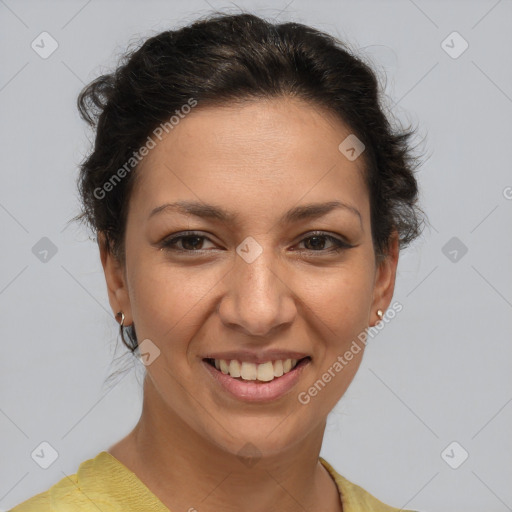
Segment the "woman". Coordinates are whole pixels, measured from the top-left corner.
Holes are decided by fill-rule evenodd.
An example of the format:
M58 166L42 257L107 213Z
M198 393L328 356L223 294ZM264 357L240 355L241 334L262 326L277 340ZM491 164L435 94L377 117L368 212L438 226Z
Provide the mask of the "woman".
M16 507L12 511L229 511L397 511L336 472L319 454L328 415L349 386L361 362L368 328L377 325L392 302L399 251L421 234L417 184L408 140L412 132L394 132L379 105L377 80L372 70L332 37L297 23L274 25L250 14L211 16L183 28L157 34L126 58L114 73L101 76L85 88L78 99L81 116L97 129L94 149L82 165L79 184L83 205L82 216L97 236L111 307L120 325L123 342L146 366L142 417L131 433L112 447L80 465L77 472Z

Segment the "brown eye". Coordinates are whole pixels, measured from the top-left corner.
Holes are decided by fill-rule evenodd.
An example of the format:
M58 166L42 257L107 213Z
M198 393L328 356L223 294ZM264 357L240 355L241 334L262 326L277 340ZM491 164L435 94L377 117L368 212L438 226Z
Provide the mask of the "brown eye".
M303 239L300 243L305 243L307 250L311 252L339 252L345 249L351 248L352 246L337 238L327 234L317 233ZM334 245L329 249L325 249L326 241L330 241L329 242Z
M161 247L167 250L170 250L184 252L200 252L205 250L203 246L205 240L210 240L205 236L193 233L189 234L181 235L167 239L162 243ZM179 245L181 242L181 248Z
M200 253L205 251L204 244L208 237L195 233L183 234L166 239L160 246L166 250L187 253ZM305 250L309 252L324 253L340 252L353 246L331 235L320 233L313 233L312 235L305 238L300 242L306 245Z

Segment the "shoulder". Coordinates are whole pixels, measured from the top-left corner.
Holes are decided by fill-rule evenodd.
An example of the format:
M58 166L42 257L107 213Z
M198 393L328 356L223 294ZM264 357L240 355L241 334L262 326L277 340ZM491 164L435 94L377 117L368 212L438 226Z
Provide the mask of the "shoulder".
M46 491L37 494L17 505L7 512L98 512L99 509L103 512L121 512L121 509L105 497L103 494L85 492L77 485L70 488L70 478L76 485L75 474L62 479Z
M91 467L91 463L95 462L98 458L83 462L76 473L71 475L66 476L45 491L36 494L12 508L7 512L98 512L99 509L103 512L122 512L118 503L103 492L101 487L92 487L88 484L89 478L83 478L84 472L88 471Z
M338 487L344 508L348 512L358 512L362 511L369 512L418 512L416 511L408 510L391 506L384 503L360 486L350 481L339 473L324 459L320 456L320 461L329 472L335 481Z
M43 492L38 494L31 497L8 511L9 512L49 512L53 509L50 506L48 492Z

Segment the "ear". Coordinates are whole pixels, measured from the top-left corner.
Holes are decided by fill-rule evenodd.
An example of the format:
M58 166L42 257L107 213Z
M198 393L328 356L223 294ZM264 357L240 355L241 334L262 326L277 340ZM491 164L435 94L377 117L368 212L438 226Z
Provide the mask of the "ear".
M118 259L114 256L103 232L99 232L97 239L100 251L100 256L106 281L109 300L110 305L114 312L114 316L119 323L121 320L120 316L116 316L118 312L124 313L125 317L124 322L124 326L130 325L133 322L129 297L125 274L124 267Z
M376 313L379 308L384 312L388 309L392 299L394 291L396 276L396 272L399 255L399 237L397 231L394 230L389 242L386 255L377 265L374 282L374 287L372 304L370 312L370 322L372 326L380 320Z

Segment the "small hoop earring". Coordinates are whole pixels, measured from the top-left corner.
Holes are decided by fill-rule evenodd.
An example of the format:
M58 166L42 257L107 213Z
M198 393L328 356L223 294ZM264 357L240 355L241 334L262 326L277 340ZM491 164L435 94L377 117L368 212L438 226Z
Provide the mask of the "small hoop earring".
M377 311L377 315L381 321L383 318L383 314L382 310L378 309Z
M116 318L120 316L118 315L121 315L121 319L120 326L122 329L124 322L125 316L123 312L118 312L116 316Z

